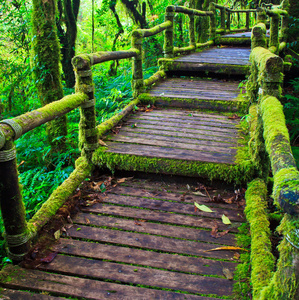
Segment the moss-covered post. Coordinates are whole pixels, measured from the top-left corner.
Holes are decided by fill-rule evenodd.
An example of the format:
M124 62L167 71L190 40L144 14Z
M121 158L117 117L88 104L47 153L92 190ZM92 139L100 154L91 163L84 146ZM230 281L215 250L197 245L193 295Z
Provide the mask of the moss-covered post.
M226 29L226 23L225 25L226 19L226 9L227 8L223 7L221 9L220 7L221 19L221 29L223 30L223 34L225 33Z
M273 14L270 18L270 36L269 47L271 52L277 54L278 54L279 46L279 27L280 15L278 14Z
M170 21L172 22L172 26L171 27L166 29L165 31L164 38L164 57L167 58L173 58L174 55L173 50L174 46L173 45L173 40L174 22L174 6L169 6L166 8L165 17L165 21Z
M251 49L253 49L256 47L262 47L266 48L267 47L266 30L266 25L263 23L259 23L252 28L251 43Z
M199 33L199 37L198 42L200 43L204 43L208 41L210 37L210 16L204 16L200 17L200 26L201 32ZM202 7L203 12L204 11L208 11L209 9L210 0L204 0Z
M231 13L229 9L227 9L227 13L226 14L227 18L226 25L227 31L230 32L231 28L230 30L231 24Z
M133 96L136 97L144 90L143 70L142 69L142 46L143 36L141 30L134 30L132 33L132 40L131 44L134 49L138 50L138 52L137 56L133 58L133 63L132 70L133 68L132 80L132 84Z
M212 1L209 6L209 12L210 10L213 14L210 17L210 40L211 40L215 39L216 35L216 10L215 5Z
M256 21L258 25L258 23L262 23L266 24L267 16L266 12L264 8L258 8L257 11L257 19Z
M72 62L74 67L76 79L76 83L75 88L76 92L82 92L88 96L88 100L81 105L80 110L79 137L79 148L81 151L81 155L87 158L88 161L92 161L91 160L92 153L99 147L98 140L98 133L96 127L96 119L95 104L94 87L91 68L92 64L92 57L87 55L81 55L73 58Z
M250 12L246 12L246 25L245 26L247 31L251 30L250 29Z
M25 218L26 214L19 186L17 165L16 156L16 149L13 141L8 140L0 150L0 207L5 230L5 238L8 250L8 255L15 263L20 262L27 253L28 249L28 243L30 236ZM14 124L10 124L10 126L19 130L19 125L15 122ZM1 130L1 139L5 141L4 135L3 135ZM8 124L5 120L3 124Z
M190 46L194 46L195 47L194 51L196 49L196 45L195 32L195 28L194 15L189 15L189 34Z

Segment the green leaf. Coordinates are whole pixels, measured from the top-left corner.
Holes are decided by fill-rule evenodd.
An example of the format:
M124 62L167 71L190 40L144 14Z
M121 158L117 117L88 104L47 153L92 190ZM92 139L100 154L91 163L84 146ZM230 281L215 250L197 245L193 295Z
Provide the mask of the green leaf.
M206 212L210 212L208 213L213 212L215 211L213 211L208 207L205 205L199 205L198 203L194 202L194 205L200 210Z
M223 223L228 225L232 223L231 222L230 219L223 214L222 217L222 221Z

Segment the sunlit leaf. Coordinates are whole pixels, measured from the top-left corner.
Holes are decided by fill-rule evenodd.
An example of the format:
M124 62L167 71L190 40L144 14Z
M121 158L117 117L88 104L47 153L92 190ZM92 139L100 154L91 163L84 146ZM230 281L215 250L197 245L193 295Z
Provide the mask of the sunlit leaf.
M208 206L204 205L199 205L198 203L194 202L194 205L200 210L206 212L210 212L208 213L215 212L211 210Z
M223 214L222 217L222 221L223 223L228 225L232 223L231 222L230 219Z

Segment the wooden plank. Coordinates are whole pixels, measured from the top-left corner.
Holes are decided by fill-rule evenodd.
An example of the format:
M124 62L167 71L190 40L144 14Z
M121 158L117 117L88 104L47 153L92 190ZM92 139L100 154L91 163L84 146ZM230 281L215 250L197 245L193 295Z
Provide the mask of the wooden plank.
M177 122L189 124L200 125L207 125L212 127L223 128L230 128L235 130L236 131L237 130L236 125L236 123L231 123L230 120L225 121L227 120L216 119L201 117L194 117L190 116L189 119L187 114L186 117L182 116L178 116L169 114L156 113L154 114L140 114L132 115L129 120L148 120L159 121L159 120L171 122ZM192 114L193 113L189 113L189 115Z
M91 227L82 225L75 225L68 230L68 235L73 238L86 239L97 242L101 242L128 246L167 252L172 253L187 254L196 256L216 258L219 259L224 259L232 261L233 259L234 252L226 250L205 252L220 246L218 245L192 241L175 239L167 237L163 237L122 231Z
M186 149L190 150L203 151L215 153L228 153L234 155L236 155L236 149L216 147L206 146L199 145L189 144L183 142L177 143L179 142L173 142L163 141L152 139L148 139L138 138L128 137L119 135L115 135L109 140L113 141L131 143L135 144L148 145L152 145L159 146L176 148L181 149Z
M186 161L192 161L211 162L218 163L235 164L235 158L233 155L221 153L213 153L205 152L183 149L178 149L166 147L151 146L132 144L125 144L121 143L107 142L108 148L106 151L115 153L126 154L141 156L165 158L174 159L178 159Z
M93 226L115 228L123 230L145 233L170 237L200 241L215 243L234 246L235 244L235 238L233 234L226 234L225 236L217 238L212 237L210 231L190 228L174 226L162 224L143 222L112 217L102 216L98 216L93 214L81 213L74 218L73 222L77 224L89 225Z
M236 138L235 140L224 137L208 135L200 134L195 134L178 132L170 131L165 131L161 132L161 130L152 130L144 128L137 128L139 127L134 128L126 127L122 127L120 131L122 133L126 132L137 133L153 134L156 135L165 136L178 137L195 139L199 141L200 140L204 140L220 142L227 143L231 146L233 142L235 142L237 147L238 140Z
M137 138L153 140L158 141L156 140L171 142L184 143L189 144L200 145L204 146L217 147L220 149L224 149L226 150L226 152L229 147L236 147L236 145L231 143L225 143L212 141L195 139L191 139L180 137L162 136L158 135L154 135L143 133L137 133L122 131L122 134L118 133L117 137Z
M177 62L192 63L206 63L215 64L222 65L220 64L227 65L237 65L241 66L246 65L250 65L249 60L237 60L234 58L228 59L214 58L216 59L210 58L212 59L199 57L197 58L183 58L174 60Z
M164 200L175 201L181 203L182 201L181 199L184 192L184 201L182 202L188 203L192 203L196 202L200 204L204 204L210 207L217 207L226 209L230 209L242 211L242 208L238 208L236 204L235 205L231 204L218 203L210 202L209 197L198 196L193 194L187 193L187 189L181 193L177 190L174 192L169 192L168 189L172 187L168 185L169 186L165 187L168 191L149 190L150 185L146 187L134 185L134 183L130 181L130 186L117 186L109 191L108 194L114 194L132 196L151 198L155 199ZM210 191L210 196L213 197L213 192ZM219 193L215 194L218 195Z
M219 137L224 137L228 139L236 139L237 137L237 131L227 132L213 130L213 127L205 127L202 129L193 129L188 126L177 124L177 126L174 126L171 124L168 126L161 122L157 124L144 123L141 121L135 122L129 121L126 123L130 125L132 124L136 124L138 125L133 128L154 129L164 131L169 131L198 134L202 134L211 135Z
M135 287L127 285L119 284L70 276L67 276L59 274L48 273L36 270L26 270L26 279L15 276L12 276L10 281L5 282L3 285L10 288L21 288L52 293L56 293L66 297L79 297L96 300L109 299L117 300L122 299L146 299L144 298L152 299L171 300L175 299L206 300L218 300L214 298L202 297L195 295L188 295L165 291L146 288ZM14 270L20 270L18 269L13 269L12 274Z
M217 219L207 218L197 216L193 216L174 214L164 212L145 210L128 207L124 207L106 204L96 204L91 207L82 208L82 212L102 214L114 216L118 216L125 217L154 221L162 223L191 226L194 227L207 228L211 229L216 223L220 231L221 230L230 230L230 232L238 232L237 227L241 226L241 223L235 222L232 221L232 225L224 225L221 220Z
M220 262L215 260L207 259L196 257L191 257L174 254L169 254L131 248L82 241L70 239L59 239L60 245L59 253L74 255L95 259L108 260L118 262L122 262L130 264L141 265L181 272L202 274L203 275L210 275L223 276L222 268L228 268L233 274L236 264L236 263L224 261Z
M211 89L210 90L196 89L192 87L180 86L171 86L167 85L163 86L159 85L152 88L152 91L158 90L159 91L171 92L175 92L179 94L185 94L185 93L198 95L203 96L208 96L212 98L227 99L236 98L239 94L238 90L233 92L231 91L220 90L216 91Z
M209 213L199 210L195 212L193 203L186 203L172 202L166 201L147 198L136 197L119 195L115 194L108 194L106 198L105 196L102 201L105 203L132 206L154 210L164 211L171 212L176 212L182 214L186 214L221 219L223 214L227 216L231 221L243 222L244 220L243 212L234 210L230 210L229 208L213 208L214 212L213 213Z
M200 276L166 271L120 264L76 257L58 255L54 261L50 264L45 266L40 266L45 270L57 271L67 274L93 277L97 279L110 279L110 280L149 286L185 291L195 293L209 294L212 290L213 293L220 296L232 294L232 288L233 282L226 279Z
M9 299L12 300L61 300L66 298L64 298L51 296L44 294L34 294L31 292L21 291L17 290L13 290L4 288L5 289L1 289L0 294L0 299L3 300Z
M218 127L214 126L202 125L198 124L182 122L179 120L173 121L175 120L169 120L161 118L160 120L155 120L147 119L149 120L139 119L131 119L125 123L128 124L149 124L153 125L170 126L182 128L188 128L199 129L216 132L231 133L236 135L238 132L236 128L229 128L220 126Z

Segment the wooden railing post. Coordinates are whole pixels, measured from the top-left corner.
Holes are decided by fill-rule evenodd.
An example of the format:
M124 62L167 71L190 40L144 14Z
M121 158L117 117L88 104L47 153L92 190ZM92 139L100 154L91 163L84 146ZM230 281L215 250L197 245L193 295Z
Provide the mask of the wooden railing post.
M174 8L173 6L169 6L166 8L165 17L165 21L170 21L172 22L172 26L171 27L166 29L165 31L164 38L164 57L167 58L172 58L174 57L173 48L174 50L173 42L174 18Z
M226 9L227 8L223 7L220 9L221 17L221 29L223 29L223 34L225 34L226 28L226 23L225 25L226 19Z
M215 4L211 2L209 6L209 11L210 11L214 14L210 15L210 40L211 40L215 39L216 35L216 11Z
M258 23L262 23L266 24L267 16L266 12L264 8L257 8L257 19L256 21L258 25Z
M93 65L93 59L92 54L90 55L75 56L72 61L74 67L76 79L76 83L75 88L76 92L82 92L88 96L88 100L81 105L80 110L79 137L79 148L81 151L81 155L87 158L90 162L92 154L99 146L98 141L98 133L96 127L96 118L95 105L94 86L92 76L91 66Z
M230 30L231 24L231 13L229 9L228 9L226 14L227 18L226 27L228 32L230 32L231 28Z
M250 28L250 12L246 12L246 26L245 24L246 30L248 30L249 32Z
M264 23L258 23L258 24L254 26L252 30L251 41L251 49L253 49L256 47L262 47L266 48L267 47L266 32L266 27Z
M270 18L270 35L269 50L273 53L277 54L279 50L279 26L280 16L277 14L273 14Z
M28 251L28 242L31 236L27 227L26 219L25 218L26 214L19 185L16 155L16 149L13 141L9 140L5 142L5 138L0 127L0 149L0 200L1 212L5 230L5 238L8 251L8 257L12 259L16 263L21 261ZM15 139L23 133L19 124L11 120L5 120L0 123L2 123L13 128L15 133Z
M190 46L194 46L196 50L196 43L195 34L195 30L194 15L189 15L189 32Z
M132 34L132 44L131 42L132 48L139 50L137 56L133 58L133 62L132 69L133 75L132 82L133 96L136 97L144 90L143 70L142 69L142 44L143 38L142 34L140 30L134 30Z

